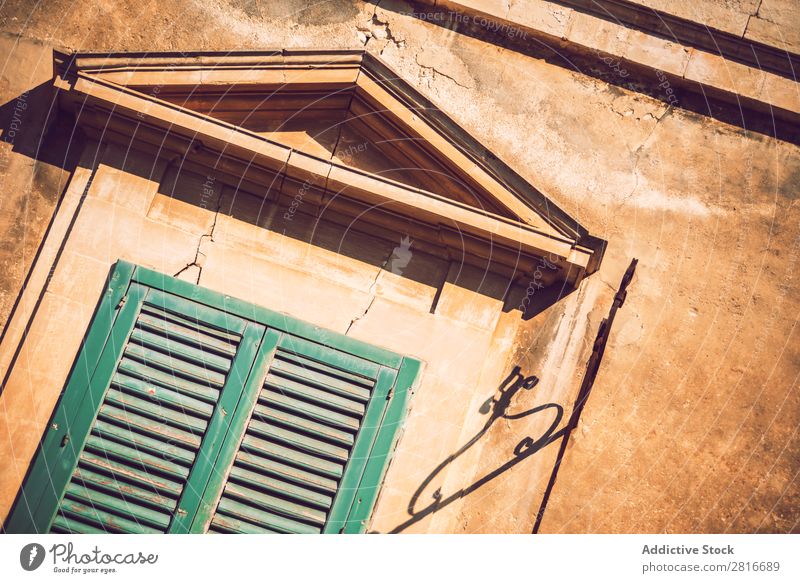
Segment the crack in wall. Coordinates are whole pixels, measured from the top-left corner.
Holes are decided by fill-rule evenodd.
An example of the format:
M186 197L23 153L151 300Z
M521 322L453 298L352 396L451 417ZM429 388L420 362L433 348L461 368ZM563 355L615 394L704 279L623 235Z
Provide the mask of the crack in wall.
M359 41L366 47L372 39L386 41L383 46L377 53L381 56L390 43L400 49L405 48L406 42L404 39L397 38L393 33L390 26L389 20L383 20L377 13L382 0L379 0L374 7L373 12L367 25L356 26Z
M780 24L772 21L759 15L760 10L764 0L759 0L759 2L755 9L753 13L749 15L741 38L745 39L749 30L751 23L754 18L757 20L765 20L774 24Z
M645 115L649 115L655 119L655 123L648 134L639 146L633 151L632 156L634 160L633 170L634 180L634 185L630 192L622 198L618 207L619 208L629 201L636 192L639 186L639 165L641 158L641 152L651 139L655 132L660 122L672 112L673 106L670 104L660 116L655 116L649 112Z
M366 308L361 315L357 316L351 320L344 334L347 335L355 323L365 317L371 308L374 303L376 296L373 295L369 303Z
M370 301L362 313L351 320L344 334L347 335L355 323L365 317L372 307L377 297L376 291L378 280L391 258L393 253L392 249L380 266L376 275L368 291L368 295L370 295Z
M202 272L208 253L203 251L203 242L207 239L214 244L214 233L222 205L222 193L220 193L217 203L212 222L208 232L201 235L196 248L194 260L179 270L173 277L179 277L180 275L193 268L197 268L197 276L194 283L199 286Z
M391 42L396 48L401 49L405 48L406 41L403 39L399 39L394 36L387 23L386 29L387 37L387 42L381 50L379 54L382 55Z
M380 51L381 55L391 41L398 48L405 48L406 40L395 37L390 26L388 20L384 20L378 16L378 10L382 0L376 2L368 23L366 25L356 26L358 37L362 44L366 47L372 39L378 40L387 42Z
M418 66L422 69L431 71L432 75L431 80L432 83L435 82L437 74L450 80L458 86L467 89L472 89L468 86L464 85L457 80L453 77L445 73L438 69L434 66L430 66L424 65L419 62L419 52L415 56L415 61Z

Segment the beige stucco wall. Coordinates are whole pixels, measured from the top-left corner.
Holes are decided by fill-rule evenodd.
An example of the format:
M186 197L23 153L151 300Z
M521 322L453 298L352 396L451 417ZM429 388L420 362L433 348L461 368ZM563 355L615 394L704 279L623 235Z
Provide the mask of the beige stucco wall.
M405 16L412 9L396 3L329 2L315 5L184 1L149 9L133 3L110 6L88 1L83 8L3 6L5 30L24 37L12 51L33 50L26 38L83 49L138 50L256 48L279 46L363 46L359 35L404 78L421 89L516 170L610 244L602 268L581 289L526 323L498 310L486 296L455 289L460 301L477 301L497 316L497 325L461 322L457 316L423 314L415 300L432 292L378 273L378 269L276 237L229 216L220 220L199 282L340 331L377 296L367 315L353 324L352 335L404 352L419 355L421 339L432 342L427 369L372 527L387 531L406 520L409 497L429 472L467 441L486 419L478 410L516 363L542 379L535 390L518 394L517 411L556 400L567 403L579 380L590 343L630 257L640 258L637 276L617 320L595 388L562 468L542 528L548 532L643 532L796 531L798 527L800 449L798 445L800 351L796 327L800 304L797 276L800 156L797 146L664 104L633 91ZM114 226L131 234L127 241L107 241L92 230L94 245L74 241L54 276L40 313L62 295L76 304L64 318L37 318L37 325L84 329L107 269L116 254L174 274L192 261L211 214L193 210L194 220L155 205L157 185L140 183L131 196L117 196L105 179L93 186L76 228L113 210ZM555 454L551 446L409 529L443 532L528 532ZM15 400L7 387L0 403L3 425L3 496L6 501L33 447L31 438L47 419L65 371L54 365L23 379ZM517 443L550 422L542 416L499 423L442 478L443 496L470 485L510 458ZM311 257L325 266L326 280L287 295L272 286L307 281L302 268ZM38 348L50 361L68 362L77 347L73 342ZM232 260L238 231L254 255L238 268ZM298 270L276 263L271 248L296 253ZM338 309L321 310L322 289L333 289ZM398 332L387 334L380 321L403 313ZM10 59L3 76L17 80L23 62ZM3 195L31 200L32 189L10 190L4 182ZM159 251L166 243L183 251L166 256ZM17 465L4 460L13 446Z

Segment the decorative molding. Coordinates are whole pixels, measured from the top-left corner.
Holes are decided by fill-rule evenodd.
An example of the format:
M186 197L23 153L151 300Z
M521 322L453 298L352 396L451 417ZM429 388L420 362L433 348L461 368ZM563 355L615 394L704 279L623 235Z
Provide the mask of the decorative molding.
M60 105L74 112L81 127L97 140L118 142L196 163L261 187L256 190L268 197L293 197L302 186L305 202L316 204L319 212L331 212L393 233L414 231L414 236L454 258L519 277L534 270L543 256L560 271L558 278L574 284L599 267L605 244L499 160L442 111L373 56L360 51L316 51L288 50L259 53L103 54L55 54L56 84L61 88ZM382 135L381 148L400 163L407 160L436 178L420 185L401 182L281 143L247 127L269 120L295 119L298 113L313 119L352 124L366 134Z

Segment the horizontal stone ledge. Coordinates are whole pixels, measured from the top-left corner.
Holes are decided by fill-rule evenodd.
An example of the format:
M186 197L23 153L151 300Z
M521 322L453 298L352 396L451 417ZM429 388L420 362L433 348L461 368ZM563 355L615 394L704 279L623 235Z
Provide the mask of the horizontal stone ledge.
M599 265L605 243L593 238L589 241L596 249L583 246L577 241L556 232L543 232L530 225L479 211L462 203L372 174L309 155L201 114L180 108L79 73L70 86L62 80L61 107L76 112L77 121L91 136L104 140L120 141L138 149L163 151L166 147L191 159L207 150L213 152L229 166L238 164L242 176L257 183L266 174L266 183L273 184L276 173L302 187L341 195L435 226L447 226L480 241L486 250L485 256L492 257L492 247L501 246L534 257L557 257L569 277L579 278ZM232 167L223 170L236 172Z
M800 125L800 86L790 75L786 76L684 43L623 25L568 6L571 2L558 3L541 0L519 0L509 8L503 0L419 0L412 4L414 13L409 15L445 26L452 23L481 28L504 38L506 46L519 51L538 41L557 52L590 57L600 62L611 63L619 70L651 73L653 88L668 79L672 90L683 90L717 99L733 106L772 116L795 125ZM777 54L780 50L739 39L750 47L766 48ZM793 60L796 56L782 52Z

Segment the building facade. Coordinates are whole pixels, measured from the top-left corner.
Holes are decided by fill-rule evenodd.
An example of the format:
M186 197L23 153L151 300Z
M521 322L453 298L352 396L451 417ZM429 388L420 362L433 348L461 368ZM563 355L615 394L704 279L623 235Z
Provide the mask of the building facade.
M283 51L266 53L111 55L55 53L59 108L75 117L81 158L42 251L56 258L35 268L47 274L39 291L32 279L25 292L42 298L8 367L4 398L29 394L31 374L41 374L55 408L38 445L34 428L24 440L10 440L6 459L32 458L23 489L9 481L6 504L16 500L5 528L13 532L362 532L371 527L375 501L400 515L388 493L402 490L420 448L413 441L443 420L460 432L470 416L480 416L461 398L459 415L448 405L458 385L469 394L490 395L505 375L518 321L535 310L533 291L556 287L564 297L599 266L605 245L504 165L481 150L479 143L373 56L364 51Z
M123 7L96 16L108 30L85 37L64 30L48 41L55 14L40 11L1 38L10 58L3 84L3 335L0 347L0 512L8 531L530 532L540 511L596 336L631 258L639 258L636 275L611 335L596 386L566 453L541 526L545 532L790 531L796 528L797 349L791 340L800 298L796 290L798 89L791 75L797 43L766 5L752 13L706 1L694 12L655 3L607 3L613 19L579 2L522 2L507 11L490 3L367 3L346 1L275 14L232 3L222 12L181 4L196 26L157 38L145 14Z

